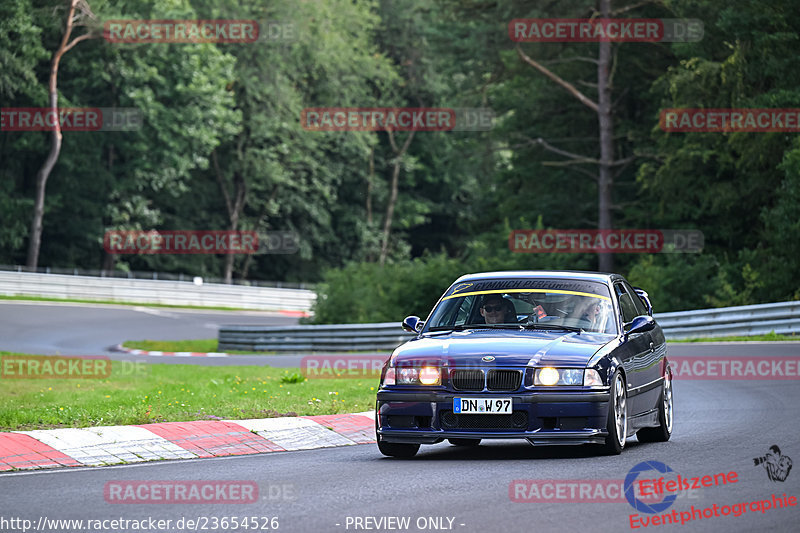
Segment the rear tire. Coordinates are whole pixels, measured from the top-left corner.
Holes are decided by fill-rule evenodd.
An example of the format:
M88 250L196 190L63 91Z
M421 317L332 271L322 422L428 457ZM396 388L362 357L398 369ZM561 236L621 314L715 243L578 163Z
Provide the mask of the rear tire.
M375 417L375 431L377 444L380 452L386 456L401 458L409 458L414 457L420 448L420 444L392 443L383 441L378 432L378 418L379 414L376 408Z
M481 439L457 438L452 438L447 441L454 446L465 447L474 447L480 445Z
M616 371L611 381L607 428L608 434L601 449L602 453L608 455L619 455L624 448L627 435L628 424L627 411L627 392L624 379L619 371Z
M638 441L642 443L653 442L665 442L670 439L673 427L673 402L672 379L671 369L668 368L662 388L661 394L659 398L658 417L659 423L659 427L643 428L636 433Z

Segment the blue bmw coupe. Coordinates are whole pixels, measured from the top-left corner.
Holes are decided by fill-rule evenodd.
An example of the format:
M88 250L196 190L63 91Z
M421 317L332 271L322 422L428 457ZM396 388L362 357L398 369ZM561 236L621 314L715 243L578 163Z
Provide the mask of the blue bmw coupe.
M376 438L381 453L396 457L414 457L421 444L436 444L446 439L455 446L477 446L482 439L524 439L534 445L597 445L603 454L620 454L628 437L635 434L640 442L669 441L673 425L672 373L667 359L665 337L654 319L647 292L631 286L620 274L556 271L483 272L461 277L447 289L424 322L414 315L406 318L401 326L417 336L396 349L382 369L376 407Z

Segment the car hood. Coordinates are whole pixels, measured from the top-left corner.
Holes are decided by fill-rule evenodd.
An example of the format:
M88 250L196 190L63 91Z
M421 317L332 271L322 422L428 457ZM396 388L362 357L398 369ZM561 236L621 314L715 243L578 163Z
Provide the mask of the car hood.
M596 333L530 330L520 331L512 330L470 329L472 330L437 333L427 333L406 343L395 350L393 356L394 366L425 365L488 365L502 367L539 366L562 366L583 367L600 348L617 338L613 335ZM482 361L483 356L491 356L495 358L486 363Z

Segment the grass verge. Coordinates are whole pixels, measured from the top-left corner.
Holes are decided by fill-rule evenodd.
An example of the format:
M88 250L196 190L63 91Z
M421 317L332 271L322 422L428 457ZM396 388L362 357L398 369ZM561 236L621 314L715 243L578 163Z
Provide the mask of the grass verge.
M113 361L110 377L99 379L77 378L9 378L5 371L0 378L0 431L138 424L172 421L235 419L344 413L364 411L374 408L378 378L306 380L297 369L247 366L208 367L191 365L151 364ZM21 355L0 351L3 365Z
M218 352L218 339L200 339L198 340L191 340L165 341L149 340L127 341L123 342L122 346L129 349L136 349L150 351L179 352L200 352L204 353L213 352Z
M670 340L667 342L674 343L712 342L726 342L749 341L800 341L800 336L794 335L781 335L773 332L768 334L749 336L738 336L722 337Z
M218 352L218 339L201 339L197 340L148 340L126 341L122 343L123 348L136 349L150 351L177 352L197 352L201 353ZM264 351L254 352L234 350L225 350L223 351L230 354L253 355L270 355L283 353L287 352L276 352ZM340 352L344 354L373 354L381 350L364 350L362 351L352 350ZM388 358L390 351L385 350Z

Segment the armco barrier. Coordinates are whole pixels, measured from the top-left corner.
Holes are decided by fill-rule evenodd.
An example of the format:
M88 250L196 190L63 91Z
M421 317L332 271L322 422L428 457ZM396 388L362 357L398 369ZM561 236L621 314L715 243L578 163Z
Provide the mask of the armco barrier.
M666 313L653 315L664 330L667 337L673 339L681 339L707 337L743 336L767 334L773 331L779 334L789 334L800 333L800 301L774 303Z
M272 327L252 326L222 326L219 331L219 350L292 351L344 351L391 350L414 336L401 330L399 322L370 324L293 326L276 326Z
M208 284L196 285L190 282L96 277L0 271L0 294L11 296L28 296L150 304L185 305L207 307L227 307L260 310L284 310L308 313L316 297L313 291L301 289L289 289L220 284Z
M399 322L345 325L287 326L264 327L258 326L222 326L219 332L219 350L294 351L340 351L391 350L414 336L402 331ZM668 339L677 339L765 334L773 331L780 334L800 333L800 301L656 314L654 316L663 329Z

